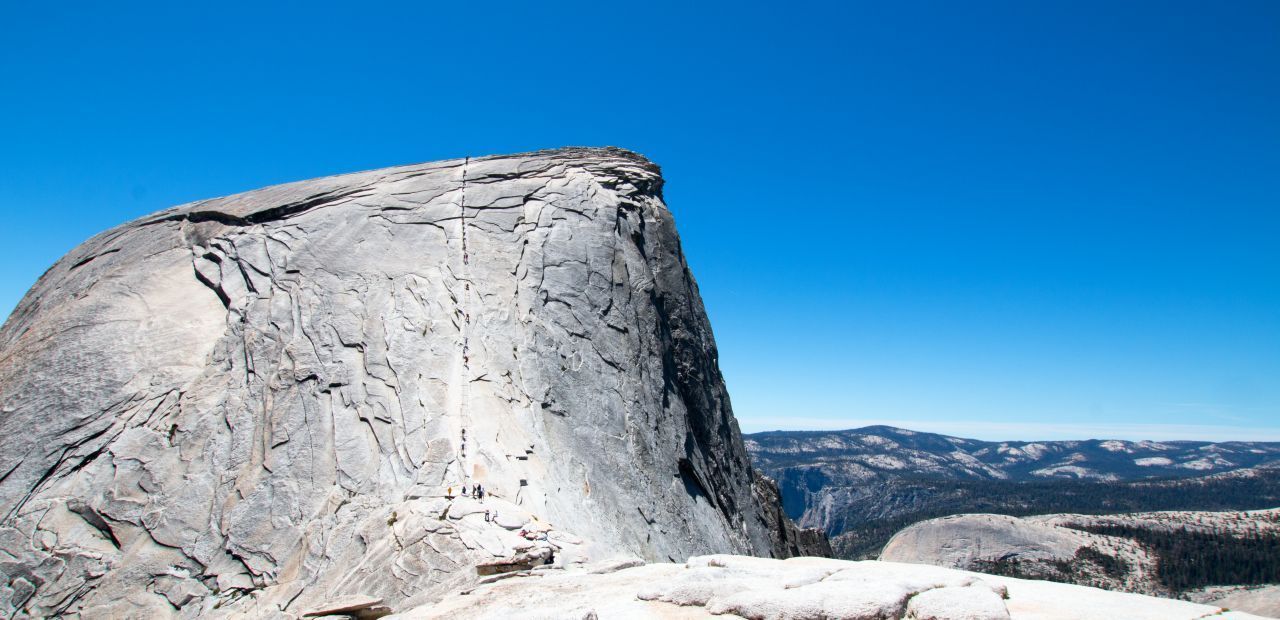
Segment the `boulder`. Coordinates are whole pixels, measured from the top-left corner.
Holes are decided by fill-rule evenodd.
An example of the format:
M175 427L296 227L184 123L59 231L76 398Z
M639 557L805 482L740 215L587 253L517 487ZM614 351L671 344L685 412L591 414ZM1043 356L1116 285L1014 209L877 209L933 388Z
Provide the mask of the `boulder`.
M384 606L380 598L358 595L351 595L330 601L310 611L303 613L303 618L322 618L332 616L348 616L360 620L373 620L390 614L390 609Z

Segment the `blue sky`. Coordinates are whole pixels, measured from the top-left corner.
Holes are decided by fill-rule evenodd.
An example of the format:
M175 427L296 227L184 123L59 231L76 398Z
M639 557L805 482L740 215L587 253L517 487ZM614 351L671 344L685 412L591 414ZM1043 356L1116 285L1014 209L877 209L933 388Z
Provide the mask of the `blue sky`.
M0 11L0 314L7 314L43 270L82 240L107 227L170 205L292 180L405 163L569 145L619 145L644 153L664 167L668 198L714 326L731 395L744 430L845 427L880 422L992 439L1085 437L1280 439L1280 2L802 2L781 3L496 3L220 4L172 3L4 3Z

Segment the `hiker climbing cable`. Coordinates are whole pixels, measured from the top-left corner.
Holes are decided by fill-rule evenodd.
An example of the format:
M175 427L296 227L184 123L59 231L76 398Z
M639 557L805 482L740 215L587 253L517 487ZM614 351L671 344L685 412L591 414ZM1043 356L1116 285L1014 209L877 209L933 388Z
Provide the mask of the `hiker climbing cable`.
M460 250L463 265L455 280L464 282L464 294L454 298L456 305L456 315L461 315L464 320L459 329L462 364L455 370L458 374L456 380L461 389L456 402L460 439L458 446L458 455L462 460L459 464L465 479L468 467L467 460L467 426L469 422L470 384L470 351L469 347L470 331L469 309L471 300L470 287L468 229L466 206L467 174L470 157L464 159L461 171L461 185L458 198ZM478 485L463 484L461 497L475 496L475 490Z

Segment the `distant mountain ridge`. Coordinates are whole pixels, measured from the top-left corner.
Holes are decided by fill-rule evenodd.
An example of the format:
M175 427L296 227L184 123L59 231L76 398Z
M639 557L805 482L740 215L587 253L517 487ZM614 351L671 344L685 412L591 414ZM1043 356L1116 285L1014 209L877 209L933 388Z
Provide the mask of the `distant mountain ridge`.
M869 469L960 477L1012 480L1067 478L1113 481L1147 478L1189 477L1249 467L1280 459L1280 442L1135 441L1109 440L1012 441L993 442L916 431L881 425L841 431L773 431L746 435L748 449L763 468L837 460L858 463Z
M988 512L1018 516L1065 512L1098 514L1163 510L1250 510L1280 506L1280 442L1249 442L1080 440L1064 441L985 441L881 426L838 431L775 431L745 435L745 444L757 467L777 481L786 513L804 527L822 528L831 538L837 556L854 559L875 557L888 538L904 527L921 520L966 512Z

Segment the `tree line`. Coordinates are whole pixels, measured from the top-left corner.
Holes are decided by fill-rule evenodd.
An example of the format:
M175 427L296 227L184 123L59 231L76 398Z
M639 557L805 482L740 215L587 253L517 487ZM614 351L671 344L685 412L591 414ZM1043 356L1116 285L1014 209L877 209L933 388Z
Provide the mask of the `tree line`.
M1091 533L1132 539L1145 547L1156 557L1158 578L1163 585L1176 593L1213 585L1253 585L1280 583L1280 533L1254 530L1242 532L1224 531L1216 528L1160 527L1109 523L1105 524L1069 524L1065 526Z
M961 513L991 513L1018 516L1060 513L1107 514L1172 510L1204 510L1209 511L1265 509L1280 506L1280 471L1267 470L1256 475L1213 479L1187 479L1110 482L1056 479L1019 482L994 480L971 480L919 477L901 477L878 484L875 493L889 499L910 497L909 501L894 502L899 508L886 514L871 502L857 502L847 507L833 520L832 543L837 556L846 559L874 558L895 533L916 522Z

